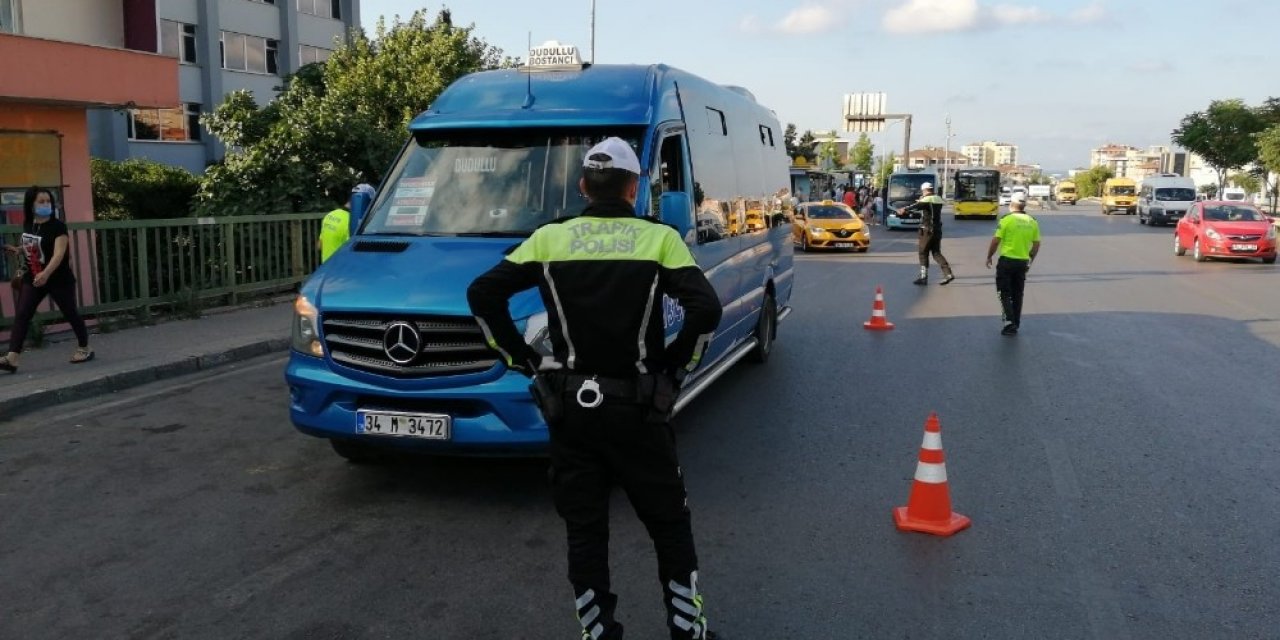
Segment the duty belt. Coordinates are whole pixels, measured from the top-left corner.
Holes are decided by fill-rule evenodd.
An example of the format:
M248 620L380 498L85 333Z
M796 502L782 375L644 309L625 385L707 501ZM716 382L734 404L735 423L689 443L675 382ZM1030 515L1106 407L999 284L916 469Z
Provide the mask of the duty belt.
M556 381L565 394L576 399L581 406L592 408L599 406L606 398L630 403L649 402L647 395L652 395L652 384L645 385L640 379L617 378L569 373L571 374L556 374ZM648 386L648 394L643 393Z

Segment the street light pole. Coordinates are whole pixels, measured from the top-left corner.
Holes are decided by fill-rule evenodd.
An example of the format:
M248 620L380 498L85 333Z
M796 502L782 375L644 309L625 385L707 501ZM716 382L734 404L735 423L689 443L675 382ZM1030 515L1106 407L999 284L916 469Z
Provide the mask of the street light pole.
M941 193L944 200L947 196L947 188L949 184L950 148L950 141L952 136L951 131L951 119L948 113L945 120L946 126L946 136L943 166L943 181Z
M595 65L596 57L596 46L595 42L596 38L596 30L595 26L596 20L596 0L591 0L590 27L591 64Z

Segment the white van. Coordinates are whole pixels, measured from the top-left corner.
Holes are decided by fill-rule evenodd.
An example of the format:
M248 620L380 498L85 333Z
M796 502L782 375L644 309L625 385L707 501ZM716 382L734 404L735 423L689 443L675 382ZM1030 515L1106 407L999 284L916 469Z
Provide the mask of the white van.
M1235 187L1227 187L1222 190L1221 197L1222 200L1243 202L1247 200L1247 193L1243 188Z
M1196 200L1196 186L1192 179L1172 174L1165 174L1144 179L1139 190L1137 209L1139 223L1154 226L1175 223L1189 210Z

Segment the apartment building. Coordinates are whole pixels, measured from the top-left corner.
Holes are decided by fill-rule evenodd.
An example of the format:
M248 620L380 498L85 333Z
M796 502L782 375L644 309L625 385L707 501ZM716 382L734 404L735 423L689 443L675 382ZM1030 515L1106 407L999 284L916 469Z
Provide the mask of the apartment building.
M970 160L968 156L962 153L954 151L949 152L941 147L924 147L924 148L911 151L908 157L908 166L913 169L932 168L953 168L970 166Z
M101 108L125 108L169 109L179 106L178 62L151 52L156 51L157 0L0 0L0 214L0 220L11 223L20 221L23 192L33 184L51 188L59 198L61 217L70 222L93 220L89 164L91 134L86 113Z
M149 0L154 3L153 52L177 62L179 100L169 108L98 109L89 114L92 153L96 157L113 159L144 158L182 167L200 174L207 165L222 158L226 151L219 142L201 130L199 115L214 110L230 92L247 88L262 106L276 95L284 77L308 63L324 61L359 22L360 0Z
M1090 167L1104 166L1110 169L1115 176L1140 180L1165 171L1169 162L1170 152L1169 147L1157 145L1142 149L1131 145L1109 144L1091 150Z
M984 141L964 145L961 149L961 154L968 158L970 164L974 166L984 166L1017 165L1019 158L1017 145L995 141Z

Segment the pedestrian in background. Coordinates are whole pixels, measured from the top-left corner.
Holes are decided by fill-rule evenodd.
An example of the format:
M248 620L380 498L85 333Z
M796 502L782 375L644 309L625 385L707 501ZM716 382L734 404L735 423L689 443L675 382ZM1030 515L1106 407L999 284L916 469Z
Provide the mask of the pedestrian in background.
M703 640L715 637L707 631L689 510L670 418L682 379L697 368L723 312L718 297L677 231L659 222L635 216L641 168L632 146L618 138L609 138L587 151L579 186L590 202L579 216L544 225L468 288L468 302L489 343L510 367L534 378L533 392L549 428L553 501L567 528L569 576L584 640L615 640L623 637L623 626L614 619L618 599L611 591L609 560L609 504L614 485L622 487L654 543L670 639ZM510 314L509 301L514 294L537 286L548 310L553 355L542 355L525 342ZM669 346L664 339L663 297L675 299L685 310L683 325ZM594 247L614 247L612 255L602 255Z
M317 248L320 252L320 263L327 261L350 237L350 216L351 194L356 193L356 188L349 191L342 189L337 189L332 194L334 202L341 205L328 213L322 220L320 233L317 242Z
M69 234L65 223L56 216L56 198L50 189L33 186L25 192L23 206L23 227L20 247L5 246L5 250L21 256L21 275L15 292L17 301L15 319L11 330L9 351L0 362L0 370L15 374L28 331L39 306L46 297L50 297L69 323L78 341L78 347L69 361L76 364L94 359L94 351L89 347L87 327L76 306L75 278L69 262Z
M942 230L942 210L944 202L939 196L935 195L932 183L926 182L921 185L923 195L915 204L899 209L900 214L909 211L920 212L922 217L919 232L918 250L920 269L920 276L912 283L918 285L926 285L928 280L930 254L935 259L942 271L944 277L940 284L945 286L955 279L949 263L941 252Z
M1010 213L1001 218L994 236L989 244L986 261L987 268L991 268L993 257L999 251L999 259L996 265L996 285L1002 308L1002 335L1017 335L1020 325L1026 275L1040 248L1040 234L1037 220L1025 213L1026 195L1016 192L1011 198Z

